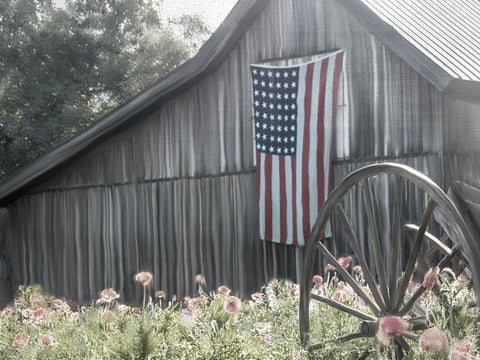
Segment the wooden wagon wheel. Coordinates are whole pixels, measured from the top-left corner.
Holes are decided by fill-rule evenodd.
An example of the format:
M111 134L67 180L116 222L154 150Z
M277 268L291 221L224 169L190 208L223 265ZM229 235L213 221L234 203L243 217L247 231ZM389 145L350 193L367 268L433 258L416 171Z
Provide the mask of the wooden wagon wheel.
M415 268L416 262L424 248L421 244L435 238L426 231L435 209L449 225L448 233L456 243L452 248L444 247L433 240L435 247L440 246L445 254L432 265L442 269L452 257L462 251L469 254L479 254L479 248L471 228L450 199L430 178L407 166L391 163L384 163L367 166L351 173L334 189L323 206L315 223L305 250L304 268L300 288L299 318L301 339L305 347L314 348L326 341L343 342L364 337L372 337L376 334L380 320L390 316L402 317L411 324L411 330L417 330L424 326L411 317L412 311L419 307L417 301L426 290L422 285L414 293L407 297L407 287ZM363 320L357 332L335 339L310 339L310 300L320 301ZM367 313L329 298L312 293L312 283L317 253L321 254L327 262L334 266L337 272L371 310ZM367 294L354 277L342 267L331 253L319 239L335 210L337 220L342 223L350 247L363 271L365 281L372 294ZM377 226L373 194L370 184L371 179L381 174L393 184L393 200L391 245L392 251L388 254L383 254ZM428 199L418 226L410 224L406 227L408 231L416 233L404 266L398 258L399 250L402 246L400 233L404 225L400 223L404 182L421 189ZM355 232L342 206L342 202L347 192L355 186L362 186L368 225L368 245L373 251L372 262L374 266L369 267ZM394 337L395 351L399 358L410 349L406 339L416 340L416 335L407 332ZM480 273L478 265L471 261L474 286L478 304L478 277ZM314 340L320 341L320 344L314 344Z

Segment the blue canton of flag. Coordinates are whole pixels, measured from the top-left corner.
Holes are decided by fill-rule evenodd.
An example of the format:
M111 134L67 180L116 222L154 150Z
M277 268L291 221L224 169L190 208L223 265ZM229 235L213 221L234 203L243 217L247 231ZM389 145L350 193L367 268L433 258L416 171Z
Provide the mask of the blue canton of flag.
M296 149L297 108L296 103L298 83L298 69L295 67L269 69L263 67L251 66L254 100L254 110L256 145L257 151L269 154L280 155L295 155Z

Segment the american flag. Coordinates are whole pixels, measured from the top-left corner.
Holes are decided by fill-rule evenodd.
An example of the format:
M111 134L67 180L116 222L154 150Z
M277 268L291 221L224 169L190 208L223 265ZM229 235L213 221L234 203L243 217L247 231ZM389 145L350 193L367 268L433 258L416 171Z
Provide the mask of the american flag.
M279 67L260 65L251 65L256 146L257 188L260 238L275 242L303 246L308 239L311 229L331 187L330 180L331 172L330 155L337 101L338 86L343 63L343 52L339 51L300 65ZM324 235L330 236L330 223Z

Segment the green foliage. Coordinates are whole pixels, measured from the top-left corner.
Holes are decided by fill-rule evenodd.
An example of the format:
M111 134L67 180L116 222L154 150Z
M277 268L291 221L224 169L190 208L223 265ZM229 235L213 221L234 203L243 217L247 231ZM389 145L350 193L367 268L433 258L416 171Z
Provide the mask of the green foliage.
M203 294L175 304L150 303L142 309L125 306L115 300L101 306L71 308L64 301L43 295L40 287L21 287L14 304L0 312L0 359L123 359L127 360L162 359L201 359L220 360L243 359L291 360L324 359L385 359L387 352L374 338L354 340L340 345L326 341L358 330L359 320L319 302L312 302L312 324L311 338L323 343L317 350L308 352L302 348L299 337L298 324L298 288L293 284L282 281L274 281L232 311L227 311L226 304L232 299L227 292ZM436 319L429 325L439 327L449 337L450 345L459 337L474 342L478 339L471 325L458 337L448 325L449 321L438 302L429 294L423 300ZM411 350L404 359L448 359L448 352L421 351L416 343L410 342ZM464 301L471 293L464 293L461 297L452 298L454 306ZM15 341L19 333L28 336L28 344ZM330 285L327 292L333 295L338 291L338 287ZM473 322L466 313L462 320L466 325Z
M0 1L0 178L54 147L90 125L95 118L109 109L126 101L190 57L199 45L197 38L208 34L208 30L198 18L188 17L178 20L177 25L185 28L181 37L164 23L155 9L151 0L66 0L64 8L58 8L49 0L12 0Z

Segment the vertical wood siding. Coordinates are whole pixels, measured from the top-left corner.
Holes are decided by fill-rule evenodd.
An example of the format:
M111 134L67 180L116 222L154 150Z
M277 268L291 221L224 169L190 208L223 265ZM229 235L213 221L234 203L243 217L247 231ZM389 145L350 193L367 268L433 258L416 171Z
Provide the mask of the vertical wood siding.
M445 174L445 187L448 187L453 181L458 180L465 182L480 189L480 104L476 103L452 98L448 96L445 101L445 122L444 126L445 130L444 134L445 154L444 162Z
M16 283L40 282L51 292L84 301L94 298L100 289L112 286L120 290L124 300L133 300L141 295L132 280L135 271L148 270L155 274L155 289L166 289L169 294L185 295L195 290L194 274L204 273L210 288L226 283L238 294L246 295L274 277L287 277L298 282L303 249L261 242L257 237L256 196L252 111L249 64L271 59L303 56L334 48L346 49L345 73L336 127L336 160L334 168L335 182L359 166L388 157L393 157L439 179L439 153L441 145L441 98L436 90L408 66L369 35L333 0L272 0L217 70L177 97L163 104L152 114L98 145L51 179L10 205L15 279ZM339 254L347 250L343 244L335 244Z

